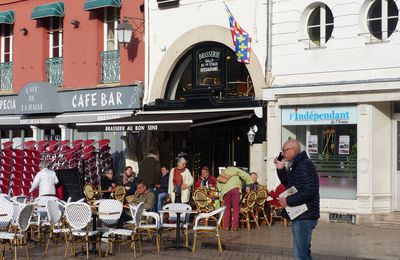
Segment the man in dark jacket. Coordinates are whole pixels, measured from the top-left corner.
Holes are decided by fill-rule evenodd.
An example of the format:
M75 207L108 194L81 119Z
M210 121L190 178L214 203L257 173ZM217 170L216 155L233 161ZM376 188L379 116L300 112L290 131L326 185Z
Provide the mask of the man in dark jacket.
M150 190L154 192L155 188L159 188L160 183L161 179L160 168L159 155L158 151L154 150L152 150L145 159L142 160L139 164L138 181L140 182L144 182Z
M293 246L294 254L296 260L305 260L312 259L311 254L311 245L312 231L317 224L320 213L319 184L318 174L314 165L307 155L305 151L300 152L300 144L297 140L291 139L284 143L282 150L284 156L281 161L275 160L278 176L282 184L289 188L293 186L297 189L297 192L287 197L283 197L279 199L279 203L284 207L288 206L292 207L301 205L305 203L308 209L292 221ZM285 162L288 162L288 169L285 168Z

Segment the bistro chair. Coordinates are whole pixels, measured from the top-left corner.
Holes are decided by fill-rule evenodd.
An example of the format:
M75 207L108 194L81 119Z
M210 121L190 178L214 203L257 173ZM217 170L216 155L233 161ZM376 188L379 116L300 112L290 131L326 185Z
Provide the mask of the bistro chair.
M126 242L130 237L130 246L133 254L135 258L137 257L136 250L136 241L140 242L139 243L139 249L141 256L142 254L141 240L138 233L138 229L141 224L141 220L144 208L144 203L140 202L139 204L133 205L129 204L129 208L132 216L132 220L127 222L127 224L131 225L131 229L115 229L108 232L108 243L106 249L106 257L109 251L111 254L113 251L113 244L122 242L122 240L118 240L118 236L127 236Z
M164 205L162 209L165 210L181 210L190 211L193 209L190 205L182 203L170 203L165 205ZM184 229L185 235L185 246L188 247L188 236L189 220L190 214L181 214L180 217L181 225ZM175 229L177 224L173 223L168 223L164 222L164 213L160 211L161 228L168 229ZM169 213L168 220L174 222L178 219L176 213Z
M58 240L64 239L66 244L67 238L67 234L69 230L70 229L64 228L62 217L62 212L60 209L60 202L54 200L50 200L48 201L47 202L47 209L48 221L50 226L49 231L49 235L45 250L45 254L47 254L50 241L52 241L55 250L56 252L57 246L56 248Z
M113 199L120 201L122 203L124 203L125 196L126 194L126 190L125 186L119 185L112 191L110 197Z
M260 229L259 225L258 224L258 218L255 214L254 210L256 206L256 198L257 196L255 191L249 191L251 192L247 193L241 203L240 208L240 213L242 217L241 222L242 223L246 223L248 231L250 231L250 222L251 222L250 218L252 217L253 221L255 222L258 229Z
M26 232L29 227L29 223L33 213L34 209L34 204L27 204L29 205L24 205L19 214L17 222L17 228L13 228L11 232L0 232L0 240L3 245L2 251L0 259L4 259L5 251L5 244L9 244L10 246L14 248L13 258L16 260L17 258L17 248L18 246L22 247L23 246L25 247L26 255L27 259L29 260L29 256L27 242L27 237Z
M90 222L92 217L92 211L89 205L85 203L79 202L72 202L68 203L65 209L65 214L67 221L69 225L69 229L67 237L67 244L65 252L64 257L66 257L70 244L72 244L72 249L74 257L76 254L76 242L81 242L85 243L86 247L86 258L89 259L89 239L91 238L95 240L98 244L98 253L101 257L101 242L98 231L89 230L90 226Z
M97 193L97 191L95 187L90 183L86 183L83 188L83 192L86 199L86 202L89 204L93 204L96 199Z
M279 220L284 226L285 228L287 225L287 220L284 215L284 207L283 207L279 205L270 205L270 211L269 220L269 224L268 222L269 227L272 225L273 221L274 218L280 219Z
M268 191L265 189L261 189L256 192L256 211L255 213L258 218L259 219L260 219L260 215L263 220L263 222L269 226L269 217L266 216L265 208L267 199L268 197Z
M193 226L194 234L192 252L195 252L196 242L197 237L199 234L206 233L214 233L217 238L218 250L221 254L222 252L222 248L219 231L226 206L222 206L222 207L208 213L201 213L196 216L195 221L194 228ZM202 220L206 220L210 218L215 218L215 216L218 216L216 225L215 226L211 226L207 224L203 224L203 225L200 223L207 223L207 221L200 221Z
M195 190L192 197L195 204L196 208L199 212L208 212L213 210L212 202L210 198L208 196L206 192L205 194L202 190L198 189L199 190Z

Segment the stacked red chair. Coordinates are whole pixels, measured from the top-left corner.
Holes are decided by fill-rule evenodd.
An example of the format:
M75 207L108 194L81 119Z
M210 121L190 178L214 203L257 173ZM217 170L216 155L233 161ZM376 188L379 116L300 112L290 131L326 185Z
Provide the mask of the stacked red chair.
M110 140L108 139L102 139L97 142L98 147L97 151L98 151L99 164L100 172L104 172L107 169L111 168L112 164L112 158L110 152L110 145L109 147Z

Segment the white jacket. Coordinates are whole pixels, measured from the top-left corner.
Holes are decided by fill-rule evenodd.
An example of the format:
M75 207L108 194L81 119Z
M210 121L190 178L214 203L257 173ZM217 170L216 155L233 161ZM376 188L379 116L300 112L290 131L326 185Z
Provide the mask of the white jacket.
M190 199L190 189L194 182L193 178L189 170L187 169L185 169L181 174L183 182L183 183L187 185L189 187L186 189L181 191L181 199L182 203L187 203ZM174 188L173 181L173 175L175 167L170 172L169 181L168 192L173 203L175 202L175 193L173 192Z
M58 184L59 181L54 171L45 168L40 171L37 174L34 179L31 187L29 192L31 193L35 189L39 186L39 196L48 195L56 195L55 185Z

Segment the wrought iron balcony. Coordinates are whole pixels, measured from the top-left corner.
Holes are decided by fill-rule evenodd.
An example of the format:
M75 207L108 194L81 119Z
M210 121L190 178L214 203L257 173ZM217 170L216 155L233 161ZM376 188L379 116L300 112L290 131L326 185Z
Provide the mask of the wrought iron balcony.
M13 63L11 62L6 62L4 63L0 63L0 89L3 90L12 90L13 86Z
M55 58L50 58L45 61L46 67L46 71L47 81L51 84L57 87L59 87L63 85L63 58L61 57L53 57Z
M100 53L101 63L101 83L113 83L120 82L120 55L119 50L114 50L112 51L104 51Z

